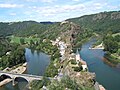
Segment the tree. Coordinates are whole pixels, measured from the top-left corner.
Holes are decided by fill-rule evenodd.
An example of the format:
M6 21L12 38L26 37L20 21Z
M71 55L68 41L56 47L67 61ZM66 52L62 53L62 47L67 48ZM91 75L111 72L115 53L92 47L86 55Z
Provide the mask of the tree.
M22 38L20 38L20 43L23 44L25 43L25 40Z
M120 54L120 50L119 48L117 52L118 54L119 56Z
M34 41L32 40L30 40L30 45L33 45L34 43Z
M105 36L103 40L104 46L104 50L107 51L111 52L112 53L116 53L119 47L118 43L116 42L112 36L113 35L109 35Z

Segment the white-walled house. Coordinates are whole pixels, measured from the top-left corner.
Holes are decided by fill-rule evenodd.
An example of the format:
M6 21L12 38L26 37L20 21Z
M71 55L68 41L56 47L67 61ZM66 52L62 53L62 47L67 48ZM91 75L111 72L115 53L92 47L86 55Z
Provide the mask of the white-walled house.
M67 47L65 43L61 41L59 43L60 54L63 56L65 54L65 50Z
M78 64L81 60L80 55L77 49L76 56L76 61Z
M88 69L87 65L82 65L82 67L83 71L89 70Z
M11 53L11 51L7 52L6 51L6 55L10 55Z

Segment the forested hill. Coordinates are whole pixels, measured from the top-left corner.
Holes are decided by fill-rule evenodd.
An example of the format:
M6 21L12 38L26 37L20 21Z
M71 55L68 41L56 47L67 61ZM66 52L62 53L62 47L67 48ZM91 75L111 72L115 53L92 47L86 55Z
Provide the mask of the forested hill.
M63 26L59 25L61 24L57 22L51 23L53 22L49 23L51 22L42 22L38 23L40 22L30 21L24 21L22 22L17 22L5 23L1 22L0 25L0 37L4 37L12 35L24 37L34 36L36 37L45 38L54 39L54 37L59 36L57 35L61 33L59 32L64 32L64 31L68 30L69 27L68 26L70 25L66 24Z
M55 23L49 22L43 22L39 23L41 22L29 21L25 21L21 22L14 22L6 23L0 22L0 37L11 35L13 35L25 37L33 36L34 35L41 38L42 37L47 38L54 39L55 36L59 36L57 35L61 33L59 32L63 32L67 30L68 30L69 26L68 28L69 25L60 26L60 22L53 22ZM79 25L84 30L91 31L95 31L99 33L101 32L104 33L110 31L112 31L114 33L120 32L120 11L113 11L111 12L104 12L96 14L87 15L80 17L76 18L68 19L68 21L71 21Z
M116 33L120 32L120 11L113 11L109 12L103 12L95 14L87 15L80 17L69 19L67 20L70 21L71 21L79 25L84 29L92 30L97 32L100 33L101 32L102 33L106 32L111 31L114 33Z
M1 37L5 36L3 37L14 35L14 36L27 37L35 37L43 39L47 39L46 38L53 40L55 39L63 33L64 33L72 28L70 28L71 26L71 24L63 21L64 22L59 23L61 22L52 22L54 23L50 22L42 22L38 23L40 22L30 21L25 21L23 22L7 23L0 23L0 37ZM84 32L83 31L79 26L80 32ZM60 24L63 23L65 24ZM75 26L77 26L76 24Z
M37 22L33 21L24 21L22 22L10 22L8 23L0 22L0 37L3 36L12 35L10 34L15 34L17 32L22 31L27 28L28 28L32 25L39 24Z

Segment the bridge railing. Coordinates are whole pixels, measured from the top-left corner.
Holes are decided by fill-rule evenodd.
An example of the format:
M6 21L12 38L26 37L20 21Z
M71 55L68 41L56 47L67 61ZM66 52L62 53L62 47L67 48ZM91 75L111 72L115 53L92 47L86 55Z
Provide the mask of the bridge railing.
M22 76L34 77L38 78L42 78L43 76L34 75L26 74L20 74L8 72L0 71L0 73L7 74L17 75Z
M15 75L28 77L39 78L43 78L43 76L34 75L26 74L20 74L8 72L0 71L0 73L4 74L8 74ZM49 79L54 79L50 77L49 77L45 77Z

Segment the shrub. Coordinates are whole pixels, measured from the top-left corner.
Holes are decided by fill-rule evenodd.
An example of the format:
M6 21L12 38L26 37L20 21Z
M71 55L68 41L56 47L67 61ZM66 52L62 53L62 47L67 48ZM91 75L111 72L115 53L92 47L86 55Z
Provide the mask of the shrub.
M74 60L71 60L71 64L75 64L73 65L77 64L76 60L72 59Z
M80 67L74 67L74 71L79 72L82 70L82 66Z

